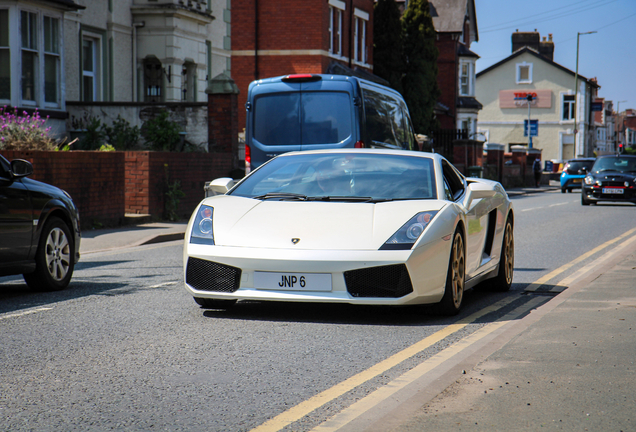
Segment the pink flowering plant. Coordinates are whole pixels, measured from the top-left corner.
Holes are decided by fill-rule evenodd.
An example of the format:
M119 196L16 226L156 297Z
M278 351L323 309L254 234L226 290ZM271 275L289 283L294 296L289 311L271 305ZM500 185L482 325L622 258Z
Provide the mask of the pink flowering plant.
M56 142L48 135L51 128L44 126L49 117L47 115L46 119L41 118L37 110L31 115L24 111L19 115L17 108L12 112L5 106L0 109L0 149L9 150L53 150L57 148Z

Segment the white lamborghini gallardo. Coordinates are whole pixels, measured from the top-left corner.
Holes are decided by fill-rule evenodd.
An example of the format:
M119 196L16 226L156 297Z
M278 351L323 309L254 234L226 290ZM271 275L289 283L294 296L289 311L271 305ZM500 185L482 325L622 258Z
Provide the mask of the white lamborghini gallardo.
M438 303L443 313L454 314L460 311L464 291L479 283L494 290L507 291L512 284L514 260L513 208L504 188L495 181L465 177L443 157L437 154L396 150L351 149L310 151L283 154L271 160L236 183L230 178L215 179L207 189L219 193L204 199L193 213L185 234L184 261L185 287L203 308L226 308L240 300L344 303L374 305L398 305Z

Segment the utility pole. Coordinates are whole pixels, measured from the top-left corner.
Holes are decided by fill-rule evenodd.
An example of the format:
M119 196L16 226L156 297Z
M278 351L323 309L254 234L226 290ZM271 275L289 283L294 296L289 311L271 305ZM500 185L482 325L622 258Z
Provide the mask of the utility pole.
M576 70L575 75L574 94L575 94L574 101L574 132L575 152L576 150L576 140L578 132L577 127L578 102L578 73L579 51L579 39L580 35L590 34L597 33L596 31L591 31L589 32L577 32L577 39L576 62ZM585 149L583 149L583 153L585 154Z

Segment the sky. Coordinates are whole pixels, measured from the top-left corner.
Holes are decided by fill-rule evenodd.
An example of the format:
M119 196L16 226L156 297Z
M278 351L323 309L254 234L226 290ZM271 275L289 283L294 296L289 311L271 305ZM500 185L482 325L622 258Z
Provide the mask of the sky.
M597 78L600 87L598 96L614 102L614 111L618 105L621 112L628 108L636 108L636 0L475 0L479 40L471 45L470 49L481 57L477 62L477 73L511 55L512 51L511 34L516 31L525 32L539 31L542 40L544 36L553 35L555 62L573 71L576 69L577 33L598 32L579 36L579 50L578 73L587 78Z

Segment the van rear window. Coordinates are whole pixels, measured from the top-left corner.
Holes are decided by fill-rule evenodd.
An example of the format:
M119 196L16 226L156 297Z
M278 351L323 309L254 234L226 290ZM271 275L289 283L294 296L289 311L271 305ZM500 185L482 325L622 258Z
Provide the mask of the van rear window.
M352 107L350 95L344 92L300 92L263 95L257 98L254 104L254 139L266 145L302 145L339 143L350 137L352 133Z

